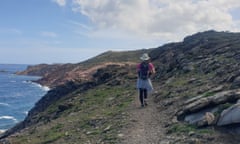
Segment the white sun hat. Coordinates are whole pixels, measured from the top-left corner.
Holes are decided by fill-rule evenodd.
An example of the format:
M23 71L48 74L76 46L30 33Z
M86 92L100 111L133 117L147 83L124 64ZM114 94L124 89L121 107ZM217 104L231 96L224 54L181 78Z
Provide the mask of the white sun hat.
M140 59L146 61L144 60L149 60L150 58L147 53L144 53L140 58Z

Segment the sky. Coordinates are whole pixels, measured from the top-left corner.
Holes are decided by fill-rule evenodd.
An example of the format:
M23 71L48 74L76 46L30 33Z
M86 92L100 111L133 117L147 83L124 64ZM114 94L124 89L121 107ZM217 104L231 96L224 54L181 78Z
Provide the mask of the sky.
M209 30L239 32L240 30L240 4L239 0L0 0L0 63L11 64L36 64L45 63L49 64L58 63L77 63L85 60L107 51L122 51L157 47L170 42L177 42L182 41L184 37L191 35L195 33Z

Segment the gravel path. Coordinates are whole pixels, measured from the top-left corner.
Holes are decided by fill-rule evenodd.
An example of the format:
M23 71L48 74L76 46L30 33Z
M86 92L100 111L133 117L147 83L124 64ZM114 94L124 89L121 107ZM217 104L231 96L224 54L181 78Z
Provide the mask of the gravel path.
M153 97L149 96L148 103L149 105L143 108L140 107L138 96L136 96L136 98L129 111L130 118L130 122L129 127L125 130L123 139L124 139L122 143L125 144L166 144L169 142L164 142L164 140L160 140L163 138L163 123L161 123L160 118L160 113L157 109L156 105L153 101Z
M221 130L215 129L214 127L206 129L206 133L201 133L198 131L190 131L185 133L183 132L178 134L172 133L167 132L172 124L179 122L174 118L174 114L179 107L183 100L178 98L163 98L160 100L160 104L156 104L154 101L154 96L150 96L148 100L149 105L143 108L140 107L140 103L137 95L135 95L135 99L134 101L126 112L129 116L127 120L128 123L121 133L121 140L122 138L121 144L201 144L205 143L212 144L239 144L239 139L240 141L239 135L234 135L228 132Z

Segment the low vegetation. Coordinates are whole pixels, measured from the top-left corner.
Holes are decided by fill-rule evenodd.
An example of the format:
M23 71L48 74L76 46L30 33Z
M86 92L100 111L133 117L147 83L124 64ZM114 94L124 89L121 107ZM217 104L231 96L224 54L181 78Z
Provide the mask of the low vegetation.
M227 135L228 133L216 130L214 125L198 127L186 123L177 118L176 114L187 106L183 104L190 99L199 98L209 99L217 93L232 90L239 90L240 86L239 62L240 44L240 33L235 33L208 31L186 37L183 42L167 44L157 48L126 52L114 52L110 51L81 63L75 64L56 65L53 67L44 65L45 69L40 69L45 73L47 71L49 75L44 83L48 84L52 80L56 81L53 86L58 86L59 82L64 78L68 80L74 80L74 83L84 83L88 80L91 80L90 86L86 85L86 89L79 88L67 91L61 98L50 103L49 107L38 113L34 113L30 119L37 123L20 129L21 131L7 137L13 144L29 144L68 143L72 144L85 143L105 143L112 144L119 143L122 135L121 130L131 123L127 114L128 108L137 94L135 88L135 82L136 78L134 65L139 61L139 56L144 52L148 52L156 69L156 74L152 77L155 89L154 98L155 104L161 115L161 131L161 141L168 143L176 143L181 144L192 143L227 144L225 143L239 144L238 136ZM236 98L233 100L222 101L213 105L218 106L218 111L214 112L214 117L218 118L222 111L232 106L232 102L236 102ZM91 73L91 78L84 81L78 77L84 69L88 71L89 67L95 67ZM105 62L124 63L124 68L120 65L113 64L105 66ZM104 66L96 68L100 64ZM205 107L200 107L199 110L203 109ZM208 107L211 103L205 105Z
M32 143L36 144L59 143L112 143L116 143L120 140L118 136L122 127L127 124L125 121L127 116L125 112L129 105L132 101L136 91L134 89L131 85L124 87L120 86L114 87L102 85L97 87L93 90L89 90L83 93L81 93L77 90L68 95L49 107L46 111L38 115L37 117L41 118L41 122L36 125L30 127L12 140L12 143L19 143L23 144ZM67 107L60 112L59 108L66 106ZM52 117L51 120L48 118Z

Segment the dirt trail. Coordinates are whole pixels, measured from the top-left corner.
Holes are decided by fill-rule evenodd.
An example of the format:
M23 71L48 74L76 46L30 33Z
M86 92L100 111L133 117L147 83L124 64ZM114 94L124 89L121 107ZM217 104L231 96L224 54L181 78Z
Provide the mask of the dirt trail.
M170 142L168 141L163 140L164 136L164 123L160 120L164 118L164 115L161 115L161 112L157 109L157 105L153 102L153 96L149 96L148 101L148 106L141 108L140 105L139 101L138 96L134 96L136 97L134 102L131 106L129 111L130 119L130 123L127 129L125 130L123 139L124 139L122 143L125 144L167 144Z

